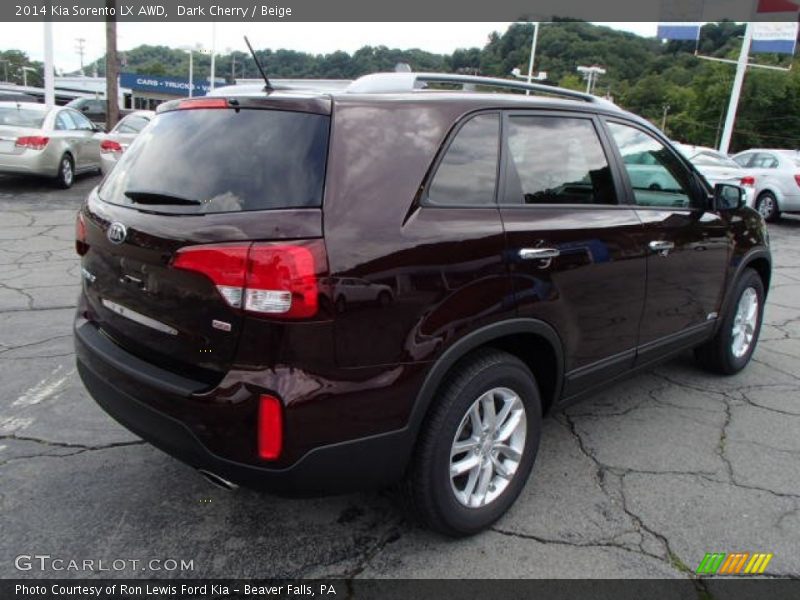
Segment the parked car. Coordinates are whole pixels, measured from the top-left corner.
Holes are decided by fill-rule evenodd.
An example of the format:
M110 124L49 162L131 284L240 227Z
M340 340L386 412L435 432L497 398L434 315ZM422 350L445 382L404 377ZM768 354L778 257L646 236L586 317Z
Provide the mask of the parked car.
M767 222L774 222L778 220L782 212L793 213L800 212L800 153L793 150L751 149L733 156L734 161L755 178L755 206Z
M72 109L64 107L47 108L44 104L32 103L0 102L0 173L31 175L54 178L57 184L64 188L71 188L76 174L100 170L100 129L80 113Z
M12 91L6 91L0 90L0 102L25 102L38 103L39 99L33 95L22 92Z
M112 169L133 140L149 123L155 114L153 111L136 111L122 118L112 130L104 136L100 146L101 152L101 163L102 171L105 175Z
M97 98L80 97L82 98L76 98L67 103L66 106L74 109L82 114L94 123L101 127L105 127L107 122L107 113L106 100Z
M747 172L728 156L712 148L676 143L675 147L683 153L686 158L690 161L713 187L718 183L723 183L741 186L744 190L746 206L755 207L755 177Z
M547 86L459 75L393 73L369 75L334 93L217 89L211 97L166 102L78 213L76 249L81 256L83 284L75 321L76 366L89 393L117 421L226 488L240 484L287 494L331 493L403 482L415 514L428 526L455 536L484 530L511 506L528 478L537 453L543 415L562 408L622 377L692 348L703 367L728 375L745 368L757 344L772 262L763 218L744 204L740 187L720 184L711 189L695 168L648 122L594 96ZM350 304L340 313L332 300L337 281L351 279L389 286L395 300L383 306ZM635 184L628 157L643 153L669 184L665 190ZM543 92L549 95L418 90L439 83Z
M349 277L343 278L330 278L331 292L337 312L344 312L348 306L364 303L375 303L381 306L387 306L394 299L394 292L390 286L369 281L364 279Z

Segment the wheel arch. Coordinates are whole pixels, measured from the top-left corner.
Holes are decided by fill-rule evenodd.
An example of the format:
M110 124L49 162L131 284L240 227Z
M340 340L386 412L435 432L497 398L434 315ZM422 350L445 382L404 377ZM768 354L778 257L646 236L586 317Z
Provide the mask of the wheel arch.
M764 296L767 297L771 278L771 265L772 263L770 251L765 248L758 248L752 250L743 256L736 268L726 288L725 296L720 309L720 315L726 314L730 304L733 300L731 296L736 283L747 268L754 269L761 279L764 287ZM718 322L722 321L721 317Z
M560 395L563 383L564 363L562 342L556 331L549 324L535 319L517 318L486 326L469 333L448 348L435 362L429 371L416 398L409 424L415 440L426 414L430 409L447 375L455 365L470 353L480 348L494 348L508 352L520 358L531 370L536 378L542 400L543 413L553 406Z

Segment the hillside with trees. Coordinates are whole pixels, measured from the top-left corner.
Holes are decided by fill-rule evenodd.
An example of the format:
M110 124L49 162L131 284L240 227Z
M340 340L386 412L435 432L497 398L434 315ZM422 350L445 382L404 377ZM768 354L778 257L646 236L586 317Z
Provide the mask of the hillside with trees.
M558 21L541 25L536 58L536 71L547 71L549 83L582 90L586 87L575 67L579 65L602 65L608 72L598 80L594 93L611 96L617 104L645 117L660 127L664 121L671 138L689 143L714 146L719 140L735 71L734 65L702 60L695 56L696 49L701 55L736 59L745 26L727 22L703 26L700 42L667 42L578 21ZM278 78L353 78L376 71L391 71L398 62L408 63L414 70L476 73L487 76L508 77L515 67L526 73L529 58L532 24L513 24L504 32L491 32L484 47L459 49L445 56L416 49L405 50L366 46L351 54L340 51L318 55L282 49L263 49L256 52L271 76ZM748 68L731 148L735 151L755 146L800 148L800 72L796 69L784 72ZM122 53L121 70L159 76L188 76L188 53L163 46L141 46ZM216 56L217 77L258 78L253 59L240 51ZM18 68L28 57L13 50L0 53L0 59L9 59L9 80L21 79ZM210 56L195 53L194 78L209 77ZM755 62L788 66L791 58L774 55L755 55ZM85 71L103 74L104 60L102 56Z

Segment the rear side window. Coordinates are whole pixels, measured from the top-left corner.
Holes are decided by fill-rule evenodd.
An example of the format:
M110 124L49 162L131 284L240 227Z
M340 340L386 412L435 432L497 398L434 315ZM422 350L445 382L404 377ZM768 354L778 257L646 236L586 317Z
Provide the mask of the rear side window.
M157 115L123 155L100 189L100 198L107 202L166 213L197 214L321 206L327 153L329 116L285 111L246 109L195 109L172 111Z
M505 189L503 200L504 204L617 204L617 199L609 165L594 126L590 120L582 118L540 116L510 116L508 122L508 157L505 168Z
M495 203L495 195L499 142L499 114L482 114L474 117L465 123L458 132L450 145L437 169L428 191L428 200L435 205L491 205Z
M2 107L0 110L0 126L26 127L33 128L41 128L43 124L46 113L43 111L12 107Z

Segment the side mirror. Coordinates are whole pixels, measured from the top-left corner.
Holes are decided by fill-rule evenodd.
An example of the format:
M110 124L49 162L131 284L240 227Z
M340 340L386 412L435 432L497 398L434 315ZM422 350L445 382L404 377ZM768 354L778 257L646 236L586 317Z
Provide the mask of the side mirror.
M745 203L744 198L744 192L740 186L730 184L718 183L714 187L714 191L712 199L712 210L717 211L730 211L737 210L743 207Z

